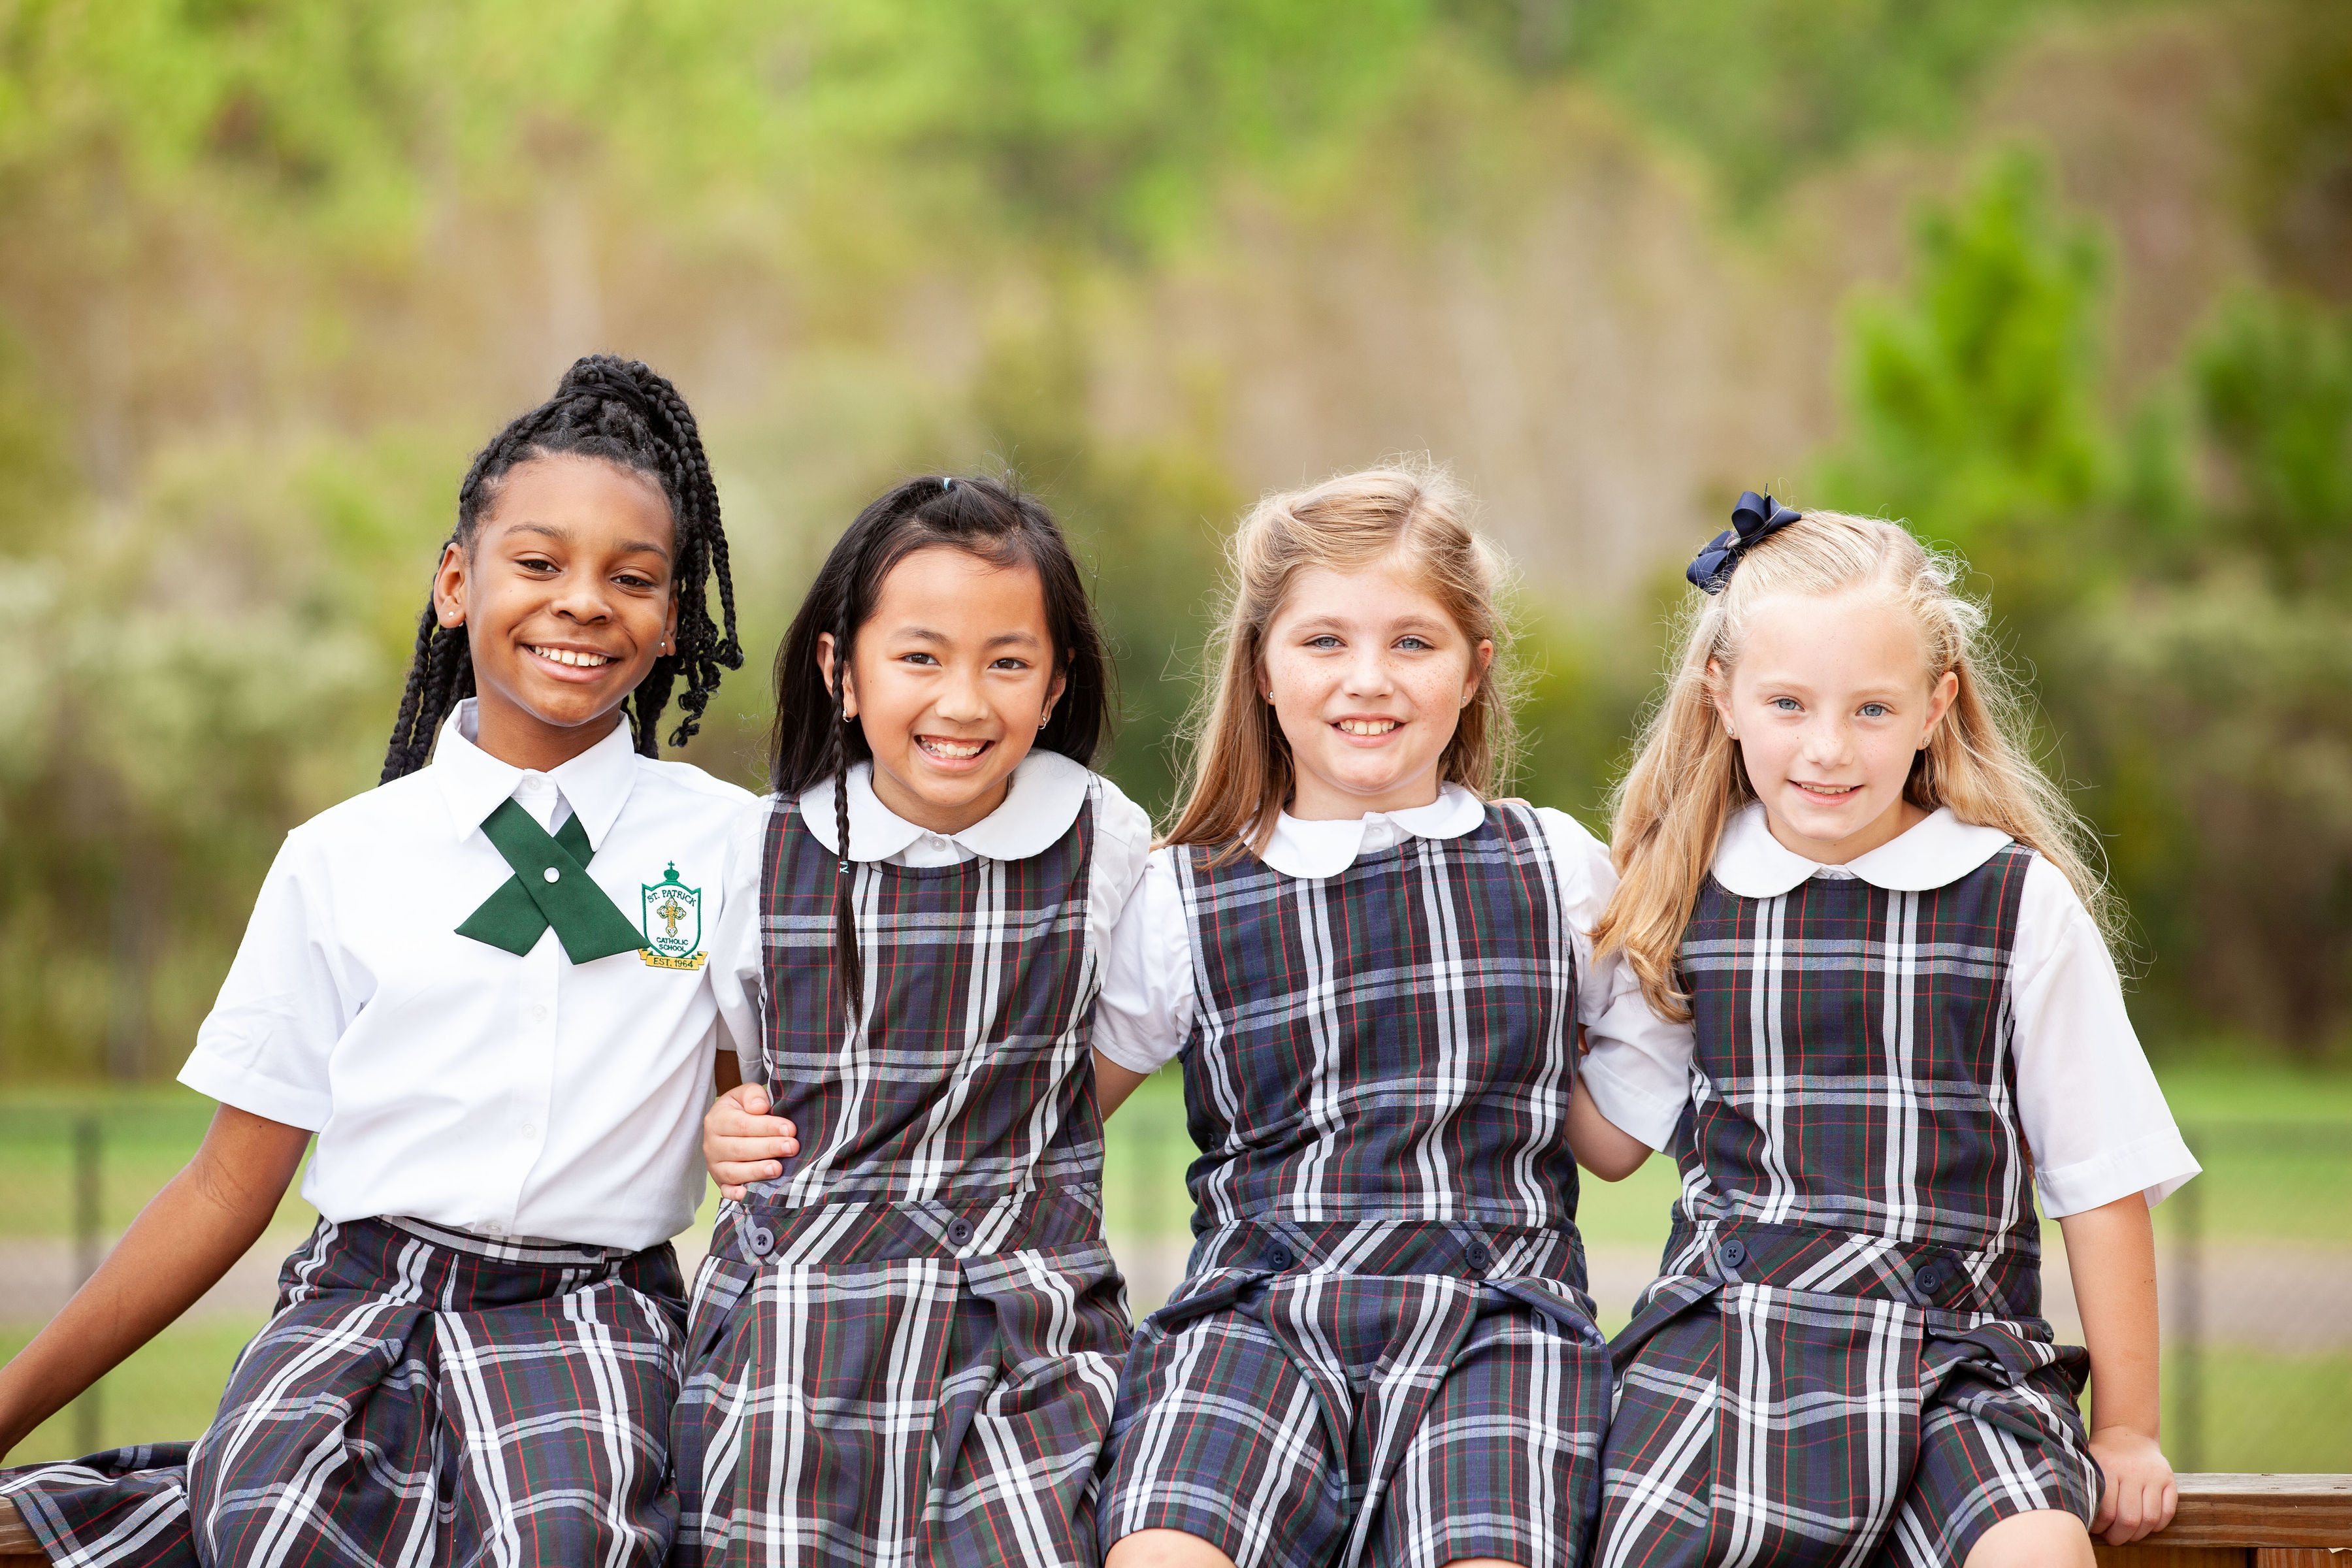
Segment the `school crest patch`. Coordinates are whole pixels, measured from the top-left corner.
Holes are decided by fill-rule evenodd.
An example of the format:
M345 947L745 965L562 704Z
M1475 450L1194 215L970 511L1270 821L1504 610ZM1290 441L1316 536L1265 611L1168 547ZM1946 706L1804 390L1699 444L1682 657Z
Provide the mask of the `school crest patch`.
M674 862L668 865L664 879L655 885L642 885L642 930L647 942L640 955L649 966L698 971L708 959L702 951L701 889L686 886L680 881Z

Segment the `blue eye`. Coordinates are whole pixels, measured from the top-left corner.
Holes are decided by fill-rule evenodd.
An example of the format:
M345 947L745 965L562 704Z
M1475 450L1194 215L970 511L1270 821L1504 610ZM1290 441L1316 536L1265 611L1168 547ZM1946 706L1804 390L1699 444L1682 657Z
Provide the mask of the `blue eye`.
M1398 647L1411 651L1420 651L1431 649L1434 646L1426 639L1416 635L1410 635L1399 639Z
M1890 710L1885 704L1873 702L1863 705L1861 711L1863 716L1870 718L1886 717Z
M1312 648L1335 648L1342 646L1339 639L1332 634L1321 634L1308 640L1306 646Z
M1793 712L1800 710L1800 705L1793 698L1780 697L1772 700L1772 706L1780 711Z

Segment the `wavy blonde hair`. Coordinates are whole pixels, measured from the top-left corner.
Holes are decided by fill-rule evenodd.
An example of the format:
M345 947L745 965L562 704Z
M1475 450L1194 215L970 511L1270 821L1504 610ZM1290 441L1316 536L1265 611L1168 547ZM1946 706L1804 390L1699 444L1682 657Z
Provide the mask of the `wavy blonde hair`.
M1496 604L1504 570L1499 557L1470 527L1471 499L1443 467L1404 459L1382 467L1339 476L1310 488L1266 496L1243 519L1228 547L1228 603L1209 650L1215 677L1197 697L1183 731L1191 742L1185 799L1164 843L1226 845L1261 854L1296 784L1295 761L1273 710L1261 696L1265 636L1300 570L1318 566L1343 574L1391 563L1438 603L1473 645L1490 639L1496 649L1440 760L1440 777L1486 796L1508 774L1517 742L1511 711L1507 627Z
M1774 595L1824 596L1860 587L1874 589L1910 614L1918 626L1930 685L1950 671L1958 680L1955 700L1911 768L1905 798L1926 810L1948 805L1964 822L1998 828L2045 857L2064 874L2113 945L2119 916L2101 869L2104 857L2088 825L2032 757L2028 703L1985 644L1986 608L1957 590L1964 563L1928 550L1898 523L1837 513L1813 512L1751 548L1719 595L1699 601L1685 617L1680 658L1663 699L1645 723L1639 754L1614 794L1612 854L1621 883L1592 934L1596 952L1625 951L1651 1005L1666 1017L1689 1018L1688 998L1677 986L1676 963L1682 937L1726 826L1737 811L1757 797L1715 701L1738 659L1753 606Z

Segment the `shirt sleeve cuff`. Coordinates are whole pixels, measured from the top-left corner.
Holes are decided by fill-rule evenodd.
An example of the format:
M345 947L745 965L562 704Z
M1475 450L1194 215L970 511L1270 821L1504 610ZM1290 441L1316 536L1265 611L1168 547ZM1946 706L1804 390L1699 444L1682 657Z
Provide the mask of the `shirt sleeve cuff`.
M1613 1065L1605 1048L1588 1055L1579 1068L1596 1106L1612 1124L1657 1152L1669 1148L1687 1101L1687 1096L1669 1099L1637 1085Z
M1171 1047L1164 1047L1166 1055L1160 1054L1150 1039L1129 1040L1121 1037L1122 1031L1113 1026L1108 1027L1105 1015L1098 1011L1091 1036L1092 1047L1107 1058L1131 1071L1148 1075L1157 1071L1181 1053L1181 1043Z
M324 1127L331 1110L330 1095L292 1086L208 1054L200 1046L189 1058L177 1077L182 1083L222 1103L272 1121L315 1132Z
M2153 1208L2202 1170L2176 1130L2168 1130L2067 1166L2036 1172L2045 1215L2053 1219L2095 1208L2138 1192Z

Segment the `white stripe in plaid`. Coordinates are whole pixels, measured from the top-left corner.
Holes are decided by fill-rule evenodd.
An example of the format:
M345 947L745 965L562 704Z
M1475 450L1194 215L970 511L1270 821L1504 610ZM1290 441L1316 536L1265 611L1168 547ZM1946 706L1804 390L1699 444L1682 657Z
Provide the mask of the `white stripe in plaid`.
M831 991L835 862L786 801L771 816L763 882L766 1064L778 1111L799 1123L805 1153L741 1205L726 1205L695 1295L689 1372L677 1414L681 1563L1058 1564L1093 1568L1095 1469L1129 1332L1123 1287L1101 1238L1100 1135L1084 1026L1098 984L1087 909L1098 789L1063 840L1034 858L916 870L877 863L856 866L855 902L867 984L861 1026L845 1032Z
M1094 1473L1129 1336L1121 1283L1107 1250L1095 1243L1024 1248L987 1258L917 1257L847 1265L749 1265L715 1253L697 1282L695 1329L703 1353L689 1378L678 1411L678 1482L684 1516L677 1560L679 1563L1094 1564Z
M1139 1331L1124 1379L1102 1512L1105 1540L1161 1527L1207 1539L1242 1564L1416 1563L1487 1555L1541 1565L1580 1563L1595 1506L1608 1379L1573 1223L1577 1173L1561 1133L1573 1084L1574 947L1563 920L1551 851L1532 812L1497 804L1479 828L1454 840L1415 839L1328 879L1297 879L1195 846L1177 858L1199 984L1199 1021L1183 1059L1192 1130L1204 1152L1190 1174L1201 1238L1177 1297Z
M2055 1508L2088 1519L2100 1484L2074 1401L2081 1387L2080 1365L2055 1345L2021 1336L2010 1323L1921 1310L1906 1303L1744 1283L1713 1292L1647 1330L1634 1355L1625 1356L1608 1447L1597 1568L1696 1568L1700 1564L1959 1564L1987 1527L2019 1511Z
M1371 1276L1323 1271L1248 1277L1146 1323L1127 1363L1102 1508L1105 1542L1147 1529L1176 1529L1213 1543L1242 1568L1308 1568L1373 1562L1434 1568L1460 1558L1490 1557L1546 1568L1580 1563L1595 1508L1610 1387L1606 1352L1588 1319L1556 1316L1481 1281L1433 1275Z
M284 1568L389 1568L427 1563L652 1565L667 1558L676 1511L667 1488L668 1410L674 1400L683 1306L675 1260L667 1246L643 1253L484 1241L415 1223L373 1220L321 1226L281 1271L279 1310L239 1357L215 1422L193 1446L118 1450L77 1463L13 1471L2 1483L56 1563L84 1568L189 1568L201 1560Z
M1606 1568L1751 1563L1958 1564L1990 1525L2018 1511L2056 1508L2089 1519L2099 1485L2076 1405L2087 1358L2055 1343L2039 1313L2038 1235L2016 1109L2007 975L2029 852L2012 846L1948 887L1920 892L1879 889L1855 879L1815 879L1774 900L1742 900L1709 879L1685 934L1681 967L1695 1009L1694 1102L1676 1138L1684 1181L1664 1267L1615 1348L1621 1391L1609 1440L1598 1561Z

